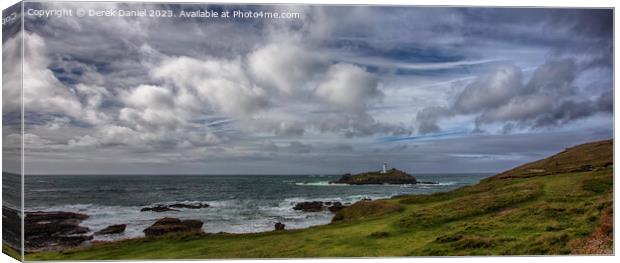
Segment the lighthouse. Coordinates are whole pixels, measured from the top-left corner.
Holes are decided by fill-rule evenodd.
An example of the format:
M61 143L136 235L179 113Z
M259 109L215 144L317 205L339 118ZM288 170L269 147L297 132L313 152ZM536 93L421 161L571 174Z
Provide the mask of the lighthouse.
M387 172L387 164L385 161L383 164L381 173L386 174Z

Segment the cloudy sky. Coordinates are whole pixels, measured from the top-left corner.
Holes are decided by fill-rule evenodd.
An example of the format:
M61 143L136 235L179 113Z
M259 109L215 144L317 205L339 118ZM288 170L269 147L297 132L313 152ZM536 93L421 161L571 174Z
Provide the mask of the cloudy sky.
M177 11L201 9L300 12L300 19L96 18L39 18L26 15L24 51L25 154L26 174L103 174L107 173L210 174L332 174L379 169L382 162L413 173L464 172L496 172L555 153L571 145L613 137L612 10L534 9L295 6L231 6L76 4L29 5L34 8L153 8ZM18 50L19 38L3 39L3 56ZM9 120L19 103L4 101L3 117ZM16 140L9 134L3 140Z

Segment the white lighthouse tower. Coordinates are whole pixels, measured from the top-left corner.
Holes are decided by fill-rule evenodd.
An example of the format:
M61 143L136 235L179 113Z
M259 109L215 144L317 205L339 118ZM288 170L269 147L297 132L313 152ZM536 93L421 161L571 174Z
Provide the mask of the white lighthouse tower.
M385 162L384 161L381 173L386 174L387 172L387 163Z

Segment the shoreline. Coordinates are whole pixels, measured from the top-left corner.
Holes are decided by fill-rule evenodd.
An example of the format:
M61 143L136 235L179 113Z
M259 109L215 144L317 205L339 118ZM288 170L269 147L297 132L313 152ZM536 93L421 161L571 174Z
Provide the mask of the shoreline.
M454 220L463 220L476 215L496 216L499 207L512 212L515 205L531 205L532 201L541 200L548 190L542 191L544 183L552 185L558 175L577 180L585 174L593 173L597 184L608 176L610 170L613 171L613 161L607 161L608 156L604 155L601 160L595 159L586 165L569 164L558 166L558 158L570 158L583 149L587 150L594 147L608 147L611 143L606 141L588 144L569 149L564 152L542 160L520 166L506 172L482 179L476 184L469 186L463 186L447 191L438 191L429 195L422 194L406 195L389 195L385 198L374 200L367 199L351 203L344 208L341 204L327 224L313 226L306 228L286 231L283 224L276 222L272 231L263 231L256 233L242 233L238 234L224 233L211 234L202 232L203 221L179 219L166 217L168 212L162 213L158 220L144 231L145 237L101 242L92 240L92 236L70 237L79 240L71 246L39 246L40 250L28 248L29 253L40 254L53 253L67 249L71 251L88 251L100 248L121 246L125 244L142 243L148 240L164 240L178 236L192 235L191 240L226 239L235 240L239 237L248 238L281 236L272 233L302 233L315 234L322 231L340 231L348 225L372 225L373 220L390 220L395 217L403 217L395 222L398 229L424 229ZM66 234L89 233L95 230L86 229L79 224L89 215L61 212L50 215L43 212L37 215L44 223L59 218L58 213L62 214L60 222L66 218L76 219ZM295 204L293 209L308 212L318 212L327 209L322 202L309 201ZM200 208L199 211L208 211L212 205L204 204L177 204L177 207ZM391 236L390 231L376 231L367 234L371 238L383 238ZM461 240L462 234L454 237L446 237L448 243L452 240ZM26 221L38 226L35 219L28 220L32 213L26 215ZM545 229L556 231L566 228L552 226ZM442 236L435 238L435 242L444 243ZM505 184L506 180L517 180L515 184ZM424 208L429 201L438 204ZM156 209L169 209L173 204ZM57 234L52 234L52 240L57 240ZM568 185L579 185L579 183L569 182ZM594 200L600 201L600 197L594 196ZM358 234L359 229L349 234ZM596 206L606 207L607 203ZM608 181L603 181L603 185L607 185ZM549 162L557 165L548 166ZM593 189L600 189L596 184ZM582 214L583 210L575 210ZM30 228L27 224L26 231Z
M92 229L88 228L88 232L85 232L83 236L88 238L92 237L92 239L87 239L76 245L63 245L45 246L37 248L27 248L26 253L34 253L56 251L62 251L68 249L82 249L90 247L94 245L144 239L149 237L145 235L127 237L110 239L96 237L111 237L108 235L103 235L99 236L94 233L102 229ZM329 210L330 206L325 205L322 211L300 211L299 213L303 215L315 215L319 214L328 215L329 219L319 223L314 222L302 227L292 227L287 225L286 231L308 229L314 227L329 225L332 221L336 213ZM199 233L202 235L235 235L258 234L267 233L275 231L274 225L281 222L277 220L273 220L271 230L263 229L265 230L238 232L212 231L208 231L209 228L205 228ZM28 215L38 213L74 213L83 214L78 211L73 211L69 209L46 209L42 210L38 209L24 211ZM179 216L179 214L188 210L183 211L179 210L178 211L160 212L145 212L151 215L155 215L155 218L162 218ZM375 199L364 198L352 203L348 202L344 204L348 206L361 201L380 200L392 198L390 197L383 197ZM306 203L318 202L331 204L332 202L341 203L337 201L318 201L304 201L296 203L296 205ZM84 227L88 225L83 223L90 219L91 215L83 213L87 217L75 227ZM17 210L3 206L4 209L13 213L17 213ZM16 249L12 244L5 244ZM180 202L181 203L197 203L195 202ZM181 218L190 218L187 216L181 216ZM179 202L170 202L169 203L179 204ZM295 209L294 205L289 209ZM208 206L202 209L209 209ZM157 219L153 219L152 221L157 221Z
M613 167L594 172L562 173L548 176L528 177L514 184L506 184L503 179L492 178L473 185L435 194L399 196L359 203L356 207L341 211L341 220L303 229L238 234L224 233L207 233L138 238L107 242L94 242L88 247L69 248L61 252L56 251L25 253L29 260L74 260L94 258L117 259L154 259L159 257L147 253L156 249L171 259L255 258L260 254L262 258L321 257L415 256L476 255L508 254L515 255L557 255L571 252L585 254L610 254L610 250L589 250L587 243L579 243L591 238L590 234L582 237L573 233L591 233L605 226L604 221L614 217L610 212L611 202L606 200L614 194L606 190L587 197L595 205L582 207L580 203L572 204L574 208L564 212L575 211L581 215L562 222L573 227L559 228L552 219L532 219L530 210L557 206L560 194L570 195L564 189L584 180L612 182ZM567 232L572 243L578 244L568 250L562 248L568 241L539 244L530 239L534 237L546 240L557 236L556 231ZM453 205L461 205L467 200L487 200L482 203L470 206L462 211L454 210ZM407 216L413 213L423 216L412 225ZM479 205L501 208L484 212L476 211ZM594 222L585 215L593 211L600 211ZM531 236L531 231L514 231L524 228L536 227L535 236ZM352 239L371 243L372 247L362 246ZM241 244L252 247L246 250L236 250ZM327 237L333 245L318 245L325 242ZM287 243L285 247L274 246L283 242ZM495 198L481 198L491 193ZM297 253L291 254L287 252L294 248ZM512 220L498 221L499 217ZM492 223L494 227L488 228L487 223ZM337 244L349 244L343 247ZM510 200L506 204L502 200ZM471 228L472 224L479 227Z
M47 246L34 249L28 248L26 253L36 253L43 252L62 251L68 249L84 249L96 245L150 238L143 234L118 238L114 235L96 235L94 233L102 229L94 229L87 227L88 231L84 237L93 237L76 245L65 245ZM332 224L336 213L331 211L330 213L326 206L322 211L307 212L301 211L300 215L328 215L326 220L319 222L310 222L300 227L293 226L286 224L286 231L297 230L303 230ZM90 226L84 223L89 221L93 215L85 213L82 209L74 209L79 206L91 206L91 204L85 205L66 205L42 209L31 209L25 210L26 214L40 212L54 212L83 213L89 217L80 223L79 227ZM263 229L256 231L213 231L208 227L204 227L200 234L205 235L240 235L269 233L275 231L274 225L281 222L278 220L269 220L272 226L268 229ZM153 212L149 211L143 213L152 217L148 221L152 223L164 217L177 217L190 219L192 216L182 215L189 210L177 210L175 211ZM341 203L333 198L316 198L312 199L301 197L296 197L284 202L291 204L286 209L293 210L296 204L305 203L317 202L333 203L331 202ZM192 201L171 201L167 202L159 202L144 206L135 206L129 208L138 212L141 208L153 207L163 204L181 204L212 203L214 202ZM364 201L373 201L388 200L402 195L386 195L373 198L365 197L359 197L356 201L344 202L345 207ZM394 187L408 187L401 185L396 185L392 184L387 186ZM449 186L454 184L451 182L438 184ZM342 184L353 187L360 187L360 185L352 185ZM200 211L201 209L190 209L189 211ZM124 224L130 224L133 222L124 222ZM342 197L338 200L348 199ZM119 206L116 208L128 208ZM73 209L65 209L72 206ZM211 207L204 207L203 209L208 209ZM441 193L445 191L434 192ZM299 184L299 181L294 184ZM445 190L450 191L455 189Z
M282 197L273 196L260 199L263 195L260 191L240 199L222 199L218 200L200 199L201 195L195 195L199 199L176 199L184 201L160 201L149 203L122 205L106 205L109 201L97 204L85 203L58 205L43 205L27 208L26 212L45 211L61 211L86 214L90 217L82 221L79 225L90 229L84 234L93 236L92 242L112 242L145 237L143 231L158 220L164 217L178 218L184 220L196 219L203 222L202 231L209 234L220 233L242 234L268 232L273 230L276 223L283 223L287 229L302 229L329 224L335 215L326 208L322 211L306 212L293 209L297 203L319 201L328 203L335 202L350 205L361 200L390 198L409 193L429 193L449 191L462 185L474 184L488 175L476 174L460 175L462 176L426 177L424 181L434 180L441 183L435 184L411 184L401 185L391 184L367 185L329 184L335 177L315 176L298 177L290 176L274 176L265 184L263 176L260 180L261 185L267 185L276 189L293 189ZM162 193L192 192L196 190L179 190L187 188L181 184L173 186L155 185L144 188L150 191L162 191ZM31 190L41 198L50 194L57 195L62 192L54 193L54 188L44 188L50 182L44 178L40 178L40 186ZM126 230L120 234L104 235L94 235L94 233L114 224L126 224ZM246 180L246 185L256 177L240 176L236 179L221 182L234 187L239 180ZM106 195L115 194L124 188L113 188L114 184L97 188L100 189L114 189L114 192L101 192ZM97 178L92 177L80 180L80 185L84 185ZM205 203L209 206L201 209L192 209L186 208ZM170 209L158 206L180 205L184 206ZM76 180L75 175L61 180ZM206 181L200 180L201 184L218 181L210 180ZM126 180L135 181L135 177L130 177ZM155 208L159 211L146 211ZM263 191L263 186L257 186ZM133 192L134 197L139 192Z

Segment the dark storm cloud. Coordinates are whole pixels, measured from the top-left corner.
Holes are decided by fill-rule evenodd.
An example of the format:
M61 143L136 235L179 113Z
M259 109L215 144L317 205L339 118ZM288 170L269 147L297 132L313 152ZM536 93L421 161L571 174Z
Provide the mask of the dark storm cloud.
M578 94L578 90L575 86L575 80L578 76L577 66L574 59L551 59L536 68L527 82L523 81L522 70L514 66L504 66L478 77L459 92L449 107L428 107L417 113L418 132L425 134L441 131L438 123L440 119L462 115L475 114L476 131L480 131L483 125L495 123L504 124L502 133L511 132L516 128L523 129L533 129L552 126L559 126L600 113L610 113L613 103L610 91L602 94Z
M609 91L607 91L600 95L600 96L596 102L597 102L598 110L603 112L612 113L613 113L614 107L613 102L614 98L613 96L613 92Z
M234 169L231 173L310 172L375 169L377 160L392 160L400 166L430 171L450 165L454 171L494 170L558 150L570 143L608 136L613 104L611 85L611 10L460 8L416 8L352 6L297 6L209 5L209 9L232 9L301 12L301 20L100 18L74 19L47 19L28 17L26 23L29 75L33 78L28 108L30 153L39 172L55 170L123 172L168 170L189 172ZM79 6L93 8L144 8L180 10L204 9L204 5L93 3L27 3L39 7ZM64 158L74 158L73 167L62 167L53 163ZM575 120L589 121L590 127L580 126ZM528 152L527 145L537 144ZM485 129L488 133L473 133ZM554 137L553 143L544 139Z

